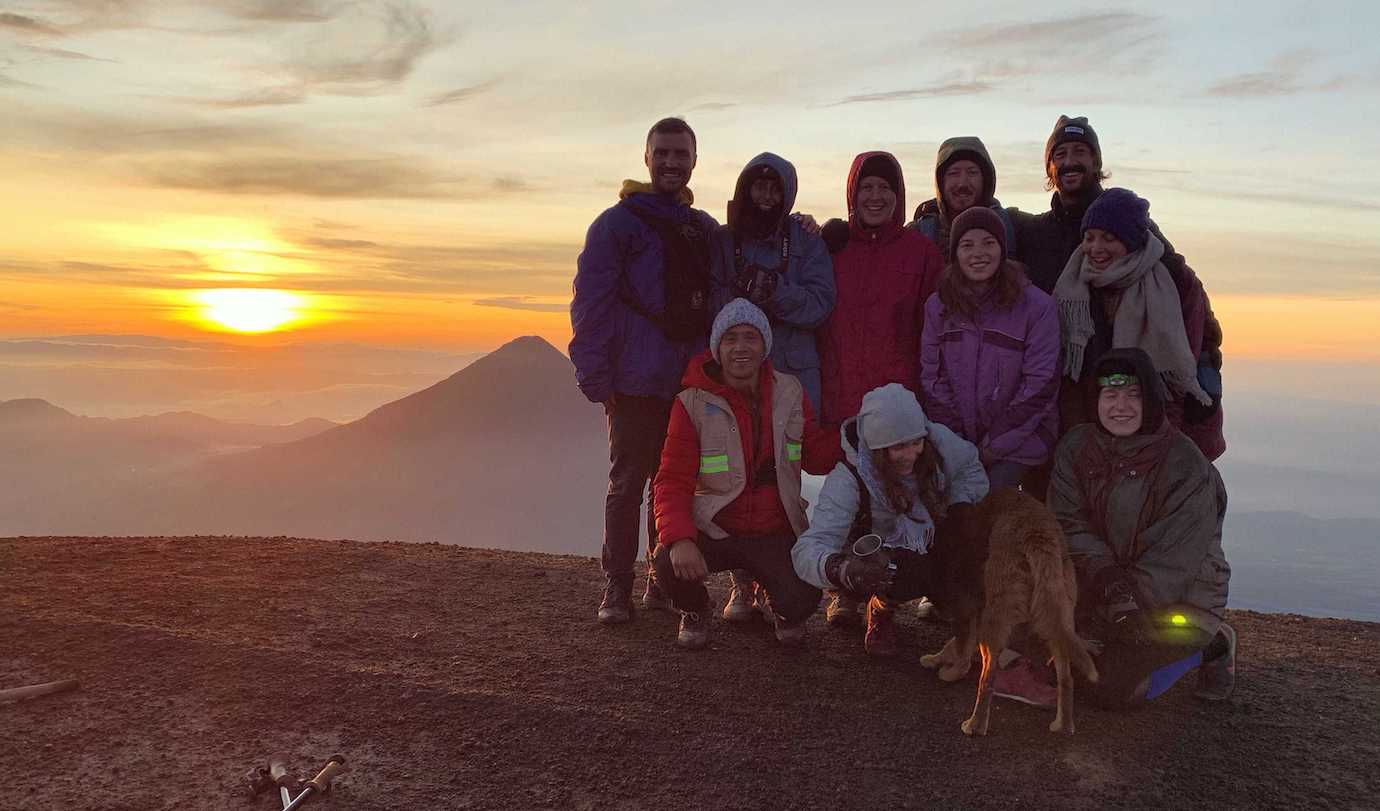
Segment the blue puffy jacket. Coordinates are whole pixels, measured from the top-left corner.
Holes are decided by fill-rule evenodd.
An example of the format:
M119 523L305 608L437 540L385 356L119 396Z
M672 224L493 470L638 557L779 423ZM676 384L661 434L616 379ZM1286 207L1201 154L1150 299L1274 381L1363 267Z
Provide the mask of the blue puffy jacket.
M629 307L622 296L632 295L647 312L658 313L664 310L664 260L660 236L629 209L635 208L657 217L683 223L695 221L706 234L718 227L714 218L681 202L652 193L635 191L626 183L621 202L604 211L590 226L578 261L570 313L573 330L569 351L581 392L592 402L606 402L613 393L671 399L681 390L680 380L690 358L707 345L707 333L689 341L670 341L658 326Z
M796 199L798 183L794 166L784 158L768 152L754 157L741 171L730 206L729 224L715 230L711 251L711 311L716 312L738 295L733 286L736 272L734 229L745 230L733 213L735 207L751 205L749 186L757 170L767 165L781 178L783 189L782 212L774 230L763 239L741 234L738 239L743 264L778 270L777 285L771 298L759 304L770 319L773 337L770 359L775 369L793 375L800 381L817 414L820 407L821 389L820 364L815 330L827 320L835 304L836 292L832 261L822 238L809 233L790 215ZM786 266L782 269L783 238L790 239Z

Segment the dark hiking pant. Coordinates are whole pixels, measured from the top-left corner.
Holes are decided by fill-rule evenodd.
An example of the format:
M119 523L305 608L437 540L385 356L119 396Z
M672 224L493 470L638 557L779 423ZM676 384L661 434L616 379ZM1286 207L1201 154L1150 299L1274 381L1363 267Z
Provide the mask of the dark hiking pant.
M611 466L605 508L605 526L601 562L605 577L631 594L635 565L639 548L639 516L650 481L656 476L667 431L672 401L658 398L619 394L607 415ZM647 558L649 562L657 544L654 512L647 497Z
M796 574L790 552L795 543L794 536L742 537L715 540L701 534L694 542L699 548L710 572L743 569L764 588L773 611L787 622L792 624L807 619L818 607L822 591L800 579ZM677 610L706 614L709 610L709 596L703 581L687 581L677 577L671 562L669 545L661 545L652 559L658 582Z
M1205 661L1226 652L1225 640L1217 637L1212 637L1198 629L1189 629L1175 640L1113 639L1093 658L1099 674L1098 684L1087 684L1080 679L1080 694L1089 695L1096 705L1109 709L1129 709L1142 705L1164 693L1181 678Z

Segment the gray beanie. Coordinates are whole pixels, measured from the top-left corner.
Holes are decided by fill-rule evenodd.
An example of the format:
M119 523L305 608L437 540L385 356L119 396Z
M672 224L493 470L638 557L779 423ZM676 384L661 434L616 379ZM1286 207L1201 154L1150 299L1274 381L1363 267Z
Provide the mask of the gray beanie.
M723 307L714 320L711 331L709 345L713 357L716 362L721 362L719 356L719 344L724 333L736 326L747 324L757 329L762 336L765 347L764 355L770 355L772 347L772 333L767 316L761 309L746 299L740 297L732 300Z
M914 393L898 383L890 383L875 389L864 395L858 417L860 434L867 447L875 450L913 441L927 436L929 432L929 422Z

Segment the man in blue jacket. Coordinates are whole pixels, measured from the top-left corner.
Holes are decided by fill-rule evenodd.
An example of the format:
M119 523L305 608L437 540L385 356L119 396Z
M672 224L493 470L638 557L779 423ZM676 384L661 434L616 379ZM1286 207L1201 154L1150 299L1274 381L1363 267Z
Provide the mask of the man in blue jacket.
M711 309L716 313L735 298L746 298L767 314L774 338L770 355L771 367L799 380L815 414L820 412L821 380L815 330L826 321L834 307L836 291L832 262L824 240L791 215L799 188L795 167L782 157L766 151L750 160L739 175L727 213L728 224L715 230L712 240L711 267ZM722 612L725 620L745 621L755 616L753 581L745 571L734 570L731 597Z
M619 203L605 210L591 225L578 260L571 311L573 336L569 349L579 387L589 401L603 405L608 420L611 470L605 505L605 529L601 559L606 582L597 620L608 625L630 621L634 569L638 551L639 513L648 483L656 474L673 400L690 357L706 345L710 316L707 306L702 330L670 329L667 316L678 302L667 301L668 255L663 248L667 226L684 236L684 244L707 248L708 235L718 225L709 215L690 207L693 197L687 185L696 163L696 139L693 130L680 118L666 118L653 125L646 139L644 161L650 173L650 183L624 181ZM649 571L648 584L643 607L670 607ZM648 510L648 561L657 543L654 521Z

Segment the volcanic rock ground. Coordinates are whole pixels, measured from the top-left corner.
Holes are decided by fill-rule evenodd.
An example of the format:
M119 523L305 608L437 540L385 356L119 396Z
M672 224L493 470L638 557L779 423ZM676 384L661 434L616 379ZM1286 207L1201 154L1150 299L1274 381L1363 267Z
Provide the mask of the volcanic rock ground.
M804 651L781 650L761 622L742 629L715 621L710 649L690 654L674 648L675 618L647 613L628 626L605 628L592 622L600 577L595 560L423 544L240 538L31 538L0 540L0 689L69 677L81 679L81 690L0 706L0 809L275 809L276 797L247 798L243 774L279 749L300 772L312 772L332 754L343 753L351 768L317 807L326 809L575 808L1128 808L1173 807L1376 808L1380 798L1380 624L1233 612L1242 639L1238 695L1224 706L1201 705L1191 697L1191 678L1144 711L1112 714L1079 703L1072 739L1047 732L1052 712L998 701L989 738L968 739L958 729L973 704L973 681L945 687L916 660L944 642L945 630L904 615L905 654L896 662L869 661L857 635L827 629L817 614Z

